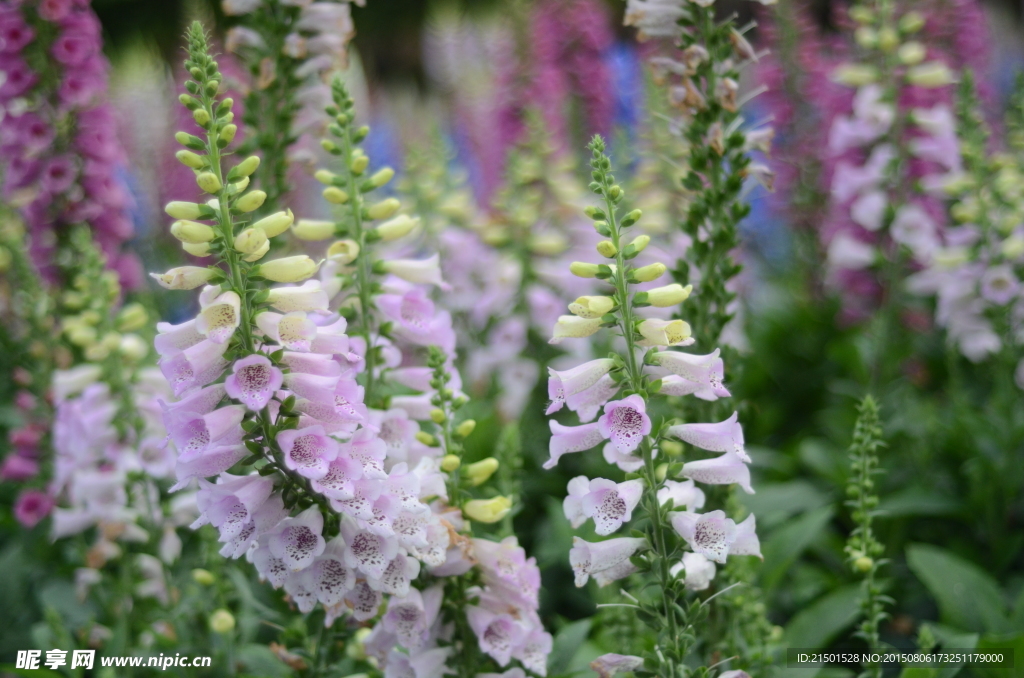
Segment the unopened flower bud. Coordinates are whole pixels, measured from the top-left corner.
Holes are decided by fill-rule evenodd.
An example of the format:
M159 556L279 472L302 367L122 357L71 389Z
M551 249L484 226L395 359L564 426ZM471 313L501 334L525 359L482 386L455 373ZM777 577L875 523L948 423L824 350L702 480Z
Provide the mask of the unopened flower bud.
M650 242L650 236L645 234L636 237L630 244L633 253L638 254L646 248Z
M209 619L209 625L211 630L219 634L226 634L231 632L235 626L235 620L232 614L227 610L222 608L213 612Z
M441 458L440 469L447 473L451 473L459 468L461 464L461 459L456 455L452 454L448 454Z
M237 209L244 213L252 212L262 206L267 196L266 192L259 190L253 190L239 198L235 204Z
M321 183L328 186L333 185L338 178L338 175L326 169L319 169L314 174L314 178Z
M270 238L276 237L287 230L293 223L294 217L290 209L282 211L276 212L257 221L253 225L254 228L259 228Z
M464 508L464 514L470 519L477 522L488 524L497 522L503 518L511 511L512 503L508 497L500 496L487 500L478 499L467 502Z
M439 408L435 408L430 411L429 416L432 421L437 424L442 424L446 421L446 416L443 410Z
M419 222L419 217L414 218L407 215L400 215L381 224L375 229L383 241L391 241L406 236L418 226Z
M349 199L349 195L341 189L335 186L329 186L323 190L322 194L325 200L334 204L345 204Z
M891 52L899 46L899 36L896 30L890 26L883 26L878 33L878 48L885 52Z
M193 117L196 123L201 127L205 128L209 124L211 119L209 114L206 110L202 108L197 108L193 113Z
M126 304L119 312L116 319L117 329L122 332L133 332L143 328L146 324L148 320L148 314L144 306L137 302Z
M614 201L618 201L623 197L624 193L621 187L617 184L612 186L608 190L608 194L610 198Z
M876 68L870 65L849 63L839 66L833 73L832 78L834 81L847 86L858 87L872 83L876 81L878 77L878 72Z
M196 177L196 181L201 190L207 193L214 194L220 191L222 187L222 183L218 177L212 172L202 172Z
M319 267L318 263L305 254L277 259L260 265L260 274L271 281L285 283L292 283L304 280L315 274Z
M116 349L121 356L127 360L134 363L142 360L149 354L149 343L137 334L129 333L122 336Z
M684 450L682 442L666 439L662 439L658 444L660 450L670 457L677 457L681 456Z
M658 262L636 269L632 272L632 277L639 282L651 282L662 276L666 272L667 268L664 264Z
M493 457L489 457L480 461L464 466L463 473L468 480L471 486L479 486L485 482L496 472L499 467L499 463L497 459Z
M264 257L269 252L270 246L270 242L267 238L258 249L251 253L243 256L243 260L247 262L253 262L258 261Z
M191 573L193 581L201 585L208 586L215 584L215 578L213 574L206 569L196 568Z
M455 434L462 438L468 437L475 429L476 425L476 421L472 419L466 419L459 424L455 429Z
M658 465L655 469L655 476L658 482L663 482L667 475L668 467L668 463L663 463Z
M646 299L649 304L656 307L669 307L678 305L687 299L690 295L692 291L692 285L683 286L679 284L672 284L648 290Z
M569 243L565 236L559 233L550 232L531 235L527 242L527 246L530 252L545 256L555 256L562 253L569 247Z
M387 184L395 176L395 171L390 167L384 167L377 171L370 177L369 182L375 187L379 188Z
M202 217L204 210L196 203L180 201L171 201L165 207L165 212L174 219L194 220Z
M956 82L955 74L944 63L937 61L927 62L908 69L906 76L907 81L911 84L927 88L937 88L946 86Z
M194 244L190 243L183 243L182 248L184 251L193 256L200 257L206 257L210 255L210 243L206 242L207 243L198 243Z
M597 244L596 248L598 253L607 258L614 258L618 251L613 242L609 240L603 240Z
M255 253L259 250L269 241L263 229L251 227L244 230L235 237L234 244L235 249L239 252L246 255Z
M219 135L219 139L224 142L230 144L234 139L237 132L237 125L231 124L227 124L221 131Z
M437 439L432 435L424 431L418 431L415 435L416 440L425 445L429 447L437 447L438 443Z
M205 162L202 156L188 150L180 150L175 153L176 158L183 164L194 169L201 169L205 167Z
M180 219L172 223L170 230L171 234L181 242L193 244L207 243L213 240L216 236L216 231L211 227L205 224L190 220Z
M599 270L598 264L583 262L571 262L569 269L572 274L578 277L585 278L595 278Z
M349 163L349 168L354 175L361 175L366 169L368 167L369 159L365 154L354 154Z
M560 343L562 339L569 338L581 338L588 337L596 333L600 329L602 322L600 318L589 319L580 317L575 315L565 315L560 316L554 327L552 339L548 342L554 344Z
M624 227L628 227L633 225L639 221L642 215L642 211L639 209L634 209L622 217L619 224Z
M367 208L367 213L370 219L386 219L394 214L400 209L401 205L400 201L396 198L390 197Z
M866 573L870 571L874 564L873 559L867 556L860 556L854 560L853 565L855 570L861 573Z
M327 257L332 260L342 265L346 265L352 262L358 257L360 250L359 244L353 240L349 239L337 241L330 246L327 251Z
M911 34L915 33L924 27L925 19L922 13L912 10L905 13L901 18L899 22L899 29L905 33Z
M903 44L896 53L897 59L898 57L901 63L911 67L923 62L926 55L924 45L914 40Z
M240 177L247 177L252 175L258 168L261 162L259 156L250 156L236 166L233 171Z
M692 343L690 325L682 320L671 320L647 319L640 323L637 329L644 339L638 343L643 346L672 346Z
M583 296L578 298L568 306L571 313L581 318L594 319L600 318L611 311L615 307L615 302L612 298L605 296Z
M877 46L878 40L878 32L873 28L869 26L859 26L854 33L854 39L857 45L865 49L872 49Z
M204 285L216 275L216 271L209 268L193 266L185 266L171 269L165 273L161 274L151 273L150 276L166 289L177 290L190 290Z
M292 227L292 233L301 240L308 241L317 241L327 239L334 235L336 227L335 222L323 220L299 219Z

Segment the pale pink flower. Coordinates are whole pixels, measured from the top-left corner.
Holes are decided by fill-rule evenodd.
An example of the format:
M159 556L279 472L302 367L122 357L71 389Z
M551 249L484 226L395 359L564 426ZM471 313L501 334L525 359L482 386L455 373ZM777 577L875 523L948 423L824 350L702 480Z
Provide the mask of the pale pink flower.
M658 504L663 505L672 499L674 508L684 507L689 511L702 508L705 502L705 496L702 490L696 487L693 480L681 481L665 480L662 487L657 492Z
M283 375L280 369L274 366L266 356L259 354L254 354L234 362L232 374L227 377L224 383L225 389L228 396L241 401L249 410L259 411L266 407L276 391L281 388L283 381Z
M564 454L583 451L592 448L606 438L599 428L599 422L590 423L575 427L564 426L555 421L548 421L552 434L549 444L550 459L542 465L546 469L552 469Z
M551 402L545 413L549 415L561 409L568 397L576 395L596 385L614 366L615 362L610 359L597 359L585 363L569 370L559 371L549 368L548 394Z
M651 432L652 426L650 418L646 414L646 403L641 396L634 394L621 400L608 402L605 406L603 416L599 418L597 423L602 436L610 441L620 453L628 454L637 449L644 437Z
M576 587L583 587L592 575L601 586L629 575L637 570L630 561L635 552L647 544L644 538L618 538L592 543L574 536L573 546L570 552L570 563L575 575Z
M309 567L317 556L324 552L326 543L322 536L323 524L323 515L315 504L295 517L285 519L268 534L268 544L271 554L282 561L291 571L298 571Z
M732 451L741 459L746 462L751 461L745 450L742 427L738 422L738 413L734 412L729 419L716 423L702 423L675 425L668 428L667 433L672 436L705 450L717 452L723 452Z
M578 527L588 518L593 518L597 534L604 536L612 534L631 519L633 511L639 503L643 490L643 481L636 479L617 484L613 481L599 478L591 480L582 475L571 480L568 487L569 493L563 504L565 514L574 528Z
M630 672L644 667L644 660L642 657L610 653L601 656L591 662L590 667L597 672L600 678L611 678L621 672Z
M747 464L733 451L728 451L718 457L685 463L681 472L683 476L702 483L724 485L736 483L748 494L754 494L751 484L750 473Z
M679 512L672 517L671 522L677 533L687 541L693 551L719 563L725 563L730 547L736 538L737 527L733 520L727 518L724 511L718 510L702 514L687 512Z
M318 480L327 475L330 463L337 458L339 451L339 442L327 436L322 426L316 425L300 429L291 429L279 432L277 436L277 441L283 453L286 467L307 478Z

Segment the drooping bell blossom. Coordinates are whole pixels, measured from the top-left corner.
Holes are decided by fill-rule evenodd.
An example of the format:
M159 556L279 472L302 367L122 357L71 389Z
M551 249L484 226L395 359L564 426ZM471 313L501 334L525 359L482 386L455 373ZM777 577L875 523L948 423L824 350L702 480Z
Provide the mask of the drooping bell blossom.
M327 436L322 426L311 426L306 428L285 430L278 433L277 440L284 456L285 466L306 478L318 480L327 475L330 463L337 458L339 451L339 442Z
M381 311L385 318L394 322L398 336L420 346L437 345L448 354L453 354L456 339L450 316L447 311L437 310L422 287L405 286L404 292L400 288L394 293L381 294L376 299L377 306Z
M208 523L219 529L221 542L227 542L238 537L252 520L256 512L269 498L273 490L273 479L257 475L245 476L235 476L225 473L220 476L216 485L201 479L199 483L200 488L195 498L201 515L190 527L194 529Z
M525 630L511 614L494 612L477 606L468 606L465 611L469 623L479 641L480 649L489 655L501 666L507 665L512 657L513 649L525 639Z
M646 403L643 398L638 395L631 395L621 400L608 402L604 408L604 413L598 420L598 429L602 436L609 440L620 454L629 454L636 450L643 438L651 432L652 428L651 420L646 413Z
M662 383L659 393L675 396L690 395L709 401L732 396L723 384L724 372L724 363L720 356L720 350L716 349L713 353L701 356L675 351L656 352L652 357L653 362L670 374L662 379Z
M576 587L583 587L592 575L601 587L629 575L636 571L630 560L637 550L646 545L646 540L642 538L616 538L598 542L589 542L574 536L572 549L570 553L570 561L575 577Z
M692 550L718 563L725 563L728 555L760 555L759 543L755 533L755 522L752 514L739 526L721 510L717 510L702 514L687 512L677 512L672 517L672 525L678 534L686 540Z
M561 409L566 402L567 398L583 393L598 384L601 380L614 366L614 361L610 359L597 359L582 364L572 369L564 371L557 371L548 367L549 376L548 393L551 403L544 414L549 415Z
M241 401L249 410L258 411L266 407L276 391L281 388L283 381L283 375L280 369L273 366L269 359L262 355L254 354L233 363L232 372L225 380L224 385L227 395L232 398Z
M663 505L672 499L674 507L684 507L688 512L703 508L705 501L705 496L703 491L696 487L693 480L689 480L680 482L666 479L657 493L659 504Z
M225 292L220 292L220 288L215 286L207 286L200 295L199 300L201 310L196 319L196 331L215 343L221 344L227 341L239 326L241 318L240 313L241 301L237 293L231 291Z
M443 600L443 587L436 585L423 590L410 589L407 595L392 597L389 602L387 610L381 621L381 629L395 635L402 646L410 650L417 650L425 644L431 629L440 611L440 607Z
M674 575L678 576L680 572L684 572L684 585L688 590L697 591L707 590L716 574L716 567L714 563L700 553L688 552L683 554L682 560L671 568L670 572Z
M596 533L603 536L610 535L631 519L633 511L639 502L643 491L643 482L638 479L617 483L613 481L599 478L591 480L582 475L570 481L568 488L569 493L563 504L565 514L574 528L578 528L587 518L593 518Z
M600 429L600 423L596 422L574 427L564 426L555 421L548 421L552 434L549 444L550 459L543 464L545 469L554 468L563 454L584 451L592 448L608 437Z
M738 421L738 413L734 412L728 419L721 422L709 424L685 424L668 427L668 434L702 449L717 452L732 452L742 460L749 463L750 459L745 450L742 428Z
M610 443L607 443L602 450L602 455L607 462L616 466L626 473L632 473L643 467L643 459L639 456L633 453L625 454L619 452L618 448ZM657 451L655 449L654 457Z
M750 472L747 463L735 452L730 450L715 458L684 463L681 473L683 476L705 484L738 484L747 494L755 494L751 485Z
M317 506L312 506L295 517L285 519L266 535L268 546L271 554L282 561L289 570L296 571L308 568L316 557L323 553L326 543L322 536L323 524L323 515Z
M611 678L617 674L623 672L630 672L644 667L644 660L642 657L610 653L601 656L591 662L590 667L598 673L599 678ZM651 0L645 4L654 5L654 0ZM632 4L641 4L636 0L632 0Z

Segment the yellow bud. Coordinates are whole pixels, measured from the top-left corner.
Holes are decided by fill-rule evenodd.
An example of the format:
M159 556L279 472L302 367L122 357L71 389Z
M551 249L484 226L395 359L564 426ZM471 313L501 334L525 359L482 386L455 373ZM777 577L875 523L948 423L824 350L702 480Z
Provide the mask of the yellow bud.
M870 8L863 5L855 5L849 10L849 14L852 19L857 22L863 24L871 23L874 19L874 13Z
M650 236L645 234L636 237L630 244L631 247L633 247L634 251L638 253L642 252L648 245L650 241Z
M669 285L656 288L647 291L647 302L656 307L669 307L677 305L686 300L690 295L692 291L692 285L683 286L679 284L671 284Z
M315 179L321 183L328 186L332 185L338 177L336 174L325 169L319 169L314 174Z
M201 169L205 167L205 162L202 156L188 150L180 150L175 153L176 158L183 164L194 169Z
M667 476L668 464L666 463L662 463L657 466L655 470L655 476L658 482L663 482Z
M346 265L352 262L358 257L360 250L359 244L350 239L336 241L327 249L327 257L333 261L337 262L342 265Z
M906 80L912 84L927 88L934 88L943 87L956 82L956 78L953 72L943 63L938 61L934 61L915 66L909 69L906 74Z
M196 123L201 127L205 128L209 124L211 119L209 114L204 108L198 108L193 113L193 117Z
M873 559L867 556L860 556L854 560L853 565L855 570L861 573L866 573L870 571L874 564Z
M250 182L250 177L243 177L237 181L230 184L231 195L236 195L244 191L248 186Z
M211 585L215 583L215 578L213 574L206 569L196 568L191 571L192 578L196 583L207 586Z
M269 241L263 229L251 227L244 230L235 237L234 244L236 251L246 255L255 253L262 248Z
M569 269L572 274L578 277L585 278L595 278L599 270L599 269L597 264L582 262L572 262Z
M235 137L237 132L237 125L231 124L227 124L221 131L219 135L219 139L227 143L231 143Z
M859 46L866 49L872 49L878 44L878 34L876 30L869 26L860 26L855 30L854 37L856 43Z
M165 212L173 218L178 219L194 220L200 218L201 214L200 205L195 203L179 201L172 201L165 206Z
M597 244L596 248L598 253L607 258L614 258L618 251L613 242L609 240L603 240Z
M262 206L267 196L265 192L260 190L253 190L239 198L235 204L235 207L242 212L247 213L255 210Z
M243 257L244 261L252 263L261 259L269 252L270 247L270 243L269 239L266 239L261 247L253 252Z
M921 29L925 23L925 18L920 12L912 10L904 14L899 21L899 26L900 30L908 34L915 33Z
M485 482L496 472L499 467L499 463L497 459L493 457L488 457L478 462L470 464L464 467L463 472L471 486L479 486Z
M446 418L444 411L438 408L435 408L430 411L429 416L432 421L437 424L442 424L445 422Z
M384 167L373 174L369 180L373 185L373 186L378 188L387 184L395 176L395 171L390 167Z
M546 256L555 256L565 251L569 247L569 243L564 235L557 233L543 233L534 235L529 238L527 245L530 251L534 253Z
M137 334L131 333L123 335L117 348L118 353L127 360L134 363L140 361L148 355L149 351L149 343Z
M915 41L910 41L900 46L897 55L900 62L906 65L916 65L922 62L926 56L926 50L922 43Z
M666 439L662 439L659 443L660 450L670 457L678 457L682 455L683 451L683 444L678 441Z
M663 264L659 262L635 269L632 273L632 277L639 282L651 282L662 276L668 268Z
M257 221L253 225L254 228L259 228L270 238L276 237L287 230L293 223L294 217L290 209L282 211L276 212Z
M182 249L192 256L201 257L206 257L210 255L210 245L207 241L206 243L198 243L194 244L190 243L182 243Z
M584 296L578 298L572 303L568 307L571 313L581 318L592 319L600 318L611 311L615 304L612 298L605 296Z
M71 343L78 346L83 347L93 344L97 341L97 332L95 328L85 325L76 325L69 328L67 332L68 338Z
M431 447L436 447L438 444L438 442L434 436L424 431L418 431L415 435L416 440L425 445Z
M478 499L467 502L464 508L464 515L468 518L474 521L487 524L497 522L503 518L511 511L512 503L508 497L500 496L487 500Z
M367 156L362 154L354 154L349 164L350 170L357 176L362 174L368 166L369 160Z
M849 63L840 66L833 72L832 79L841 84L854 87L858 87L872 83L876 81L878 77L878 72L876 68L870 65Z
M203 172L196 176L196 181L201 190L207 193L214 194L220 191L222 187L222 184L219 178L212 172Z
M890 52L897 48L899 44L899 36L896 30L888 25L880 29L878 33L878 48L885 52Z
M617 184L610 187L608 191L609 197L614 201L618 201L623 197L624 193L621 187Z
M102 344L95 344L85 347L84 352L85 359L91 362L100 362L106 359L110 354L110 349Z
M236 166L236 173L243 177L251 176L258 168L260 164L260 158L257 156L250 156Z
M1013 260L1020 258L1024 253L1024 237L1016 234L1005 239L1002 244L1000 250L1004 257Z
M124 306L117 315L116 324L119 331L126 332L132 332L140 329L144 327L148 320L148 314L144 306L137 302L133 302Z
M307 279L316 273L320 265L305 254L277 259L260 265L260 274L267 279L275 282L288 283L298 282Z
M400 200L392 197L386 199L371 206L367 209L367 213L370 219L386 219L396 213L401 206Z
M419 225L419 217L413 218L406 215L400 215L383 223L375 229L384 241L391 241L403 237L413 231Z
M449 454L441 458L440 467L444 472L450 473L458 469L462 463L460 459L457 455Z
M227 610L222 608L217 610L210 615L209 623L210 629L216 633L221 634L226 634L232 631L235 626L235 620L232 614Z
M643 339L638 345L647 346L673 346L691 342L691 327L684 321L676 319L674 320L646 319L637 328Z
M193 221L187 220L178 220L171 224L170 232L175 238L184 243L195 244L208 243L214 239L216 235L216 231L208 225Z
M349 200L349 196L346 192L339 188L334 186L329 186L323 190L323 197L329 202L335 204L344 204Z
M476 425L476 421L472 419L466 419L457 426L455 430L456 435L462 438L468 437L475 429Z
M334 235L336 226L334 221L300 219L297 223L292 226L292 233L301 240L308 241L315 241L324 240Z

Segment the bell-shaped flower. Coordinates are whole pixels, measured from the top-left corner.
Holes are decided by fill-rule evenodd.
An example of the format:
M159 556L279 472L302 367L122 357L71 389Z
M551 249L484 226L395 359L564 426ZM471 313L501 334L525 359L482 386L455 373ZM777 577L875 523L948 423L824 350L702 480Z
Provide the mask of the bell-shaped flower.
M615 465L621 470L627 473L637 472L643 465L643 459L633 453L621 453L616 446L609 443L603 447L602 453L604 458L607 463Z
M583 338L588 337L594 334L601 328L602 322L600 318L589 319L580 317L573 315L564 315L560 316L553 329L552 337L549 341L550 344L559 344L563 339L570 338Z
M219 293L220 288L216 286L207 286L200 295L199 299L201 310L196 319L196 330L218 345L224 343L229 339L240 324L241 314L241 300L237 293L231 291Z
M575 412L582 423L590 422L599 414L601 410L619 390L620 386L608 375L604 375L596 384L576 394L566 397L565 403L569 410Z
M310 567L316 557L324 552L326 542L322 536L323 524L323 515L315 504L295 517L285 519L268 534L268 544L271 554L282 561L292 572Z
M681 320L648 319L641 322L637 328L643 339L637 342L638 346L648 347L661 346L683 346L692 344L695 340L691 337L691 328L689 324Z
M283 453L286 467L304 477L315 480L322 479L327 475L330 463L338 457L340 443L327 436L322 426L311 426L303 429L289 429L277 433L277 442Z
M664 505L671 499L675 508L684 507L688 511L693 511L702 508L705 503L705 493L694 485L693 480L681 481L665 480L662 487L657 492L657 498L660 505Z
M702 514L683 512L676 513L671 520L673 527L679 535L685 539L693 551L719 563L725 563L730 547L736 538L736 524L725 515L724 511L717 510Z
M62 401L82 391L90 385L99 381L103 373L102 365L92 364L83 364L64 370L56 370L53 375L52 384L53 398L58 401Z
M763 560L763 557L760 551L760 544L756 532L756 520L754 514L750 514L747 518L736 526L736 537L729 550L729 555L754 555Z
M553 645L553 638L549 633L545 632L538 622L537 626L530 632L522 643L513 653L513 658L518 660L529 670L541 676L545 676L547 671L548 658L551 653ZM502 674L502 678L526 678L525 673L517 674L513 673L514 668Z
M249 454L245 446L241 444L234 445L220 445L211 447L188 457L180 456L175 465L175 473L177 481L168 491L175 492L189 485L193 479L211 477L225 472Z
M724 364L720 356L720 350L716 349L713 353L706 355L694 355L676 351L668 351L656 353L652 356L654 363L672 374L662 380L662 386L659 392L665 395L693 395L704 400L713 401L721 397L730 397L730 392L723 386Z
M322 554L317 557L310 569L313 587L317 600L325 606L329 607L340 603L348 591L352 589L355 584L355 573L344 563L344 542L339 535L327 543Z
M375 617L383 598L382 593L371 588L366 581L357 581L356 585L346 594L343 602L352 612L353 617L358 621L366 621Z
M170 385L175 396L179 397L193 390L206 385L218 378L228 363L223 357L228 343L218 343L208 340L203 340L198 343L173 355L162 358L159 362L160 369Z
M735 452L729 451L715 458L685 463L681 472L683 476L702 483L723 485L737 483L747 494L754 494L751 482L749 467Z
M570 563L575 575L576 587L583 587L592 575L601 586L629 575L636 571L629 559L647 543L644 538L616 538L593 543L574 537L573 546L570 552Z
M403 647L409 650L418 650L427 642L430 630L437 618L443 598L443 586L435 585L421 591L412 588L404 596L394 596L389 600L388 608L381 621L383 629L395 635Z
M394 323L396 335L412 343L423 346L436 345L449 354L454 351L455 337L450 312L437 310L423 288L412 287L405 289L398 288L400 293L387 293L379 295L376 299L377 306L386 318Z
M552 434L549 444L550 459L542 465L546 469L551 469L556 465L561 456L568 453L578 452L590 449L606 438L600 430L598 422L572 427L564 426L555 421L548 421Z
M272 494L260 507L253 512L249 521L243 527L237 536L225 541L224 545L220 551L220 555L227 558L238 558L247 553L250 547L257 539L277 526L288 514L280 494Z
M559 371L549 368L548 394L551 402L545 413L549 415L561 409L568 397L576 395L594 386L614 367L615 361L611 359L599 359L589 361L569 370Z
M381 271L395 276L409 283L434 285L446 290L451 288L443 281L439 261L439 255L436 254L424 260L401 259L384 260L379 264Z
M327 312L329 303L328 295L323 289L319 280L307 280L300 286L290 286L278 287L269 289L268 304L279 311L286 313L297 311L316 311Z
M693 552L683 553L682 561L671 568L670 573L677 577L680 571L684 571L684 585L688 590L697 591L706 590L709 586L716 573L716 565L701 554Z
M405 677L414 678L441 678L451 674L446 664L450 656L454 651L454 647L437 647L410 655L403 653L397 649L392 649L387 656L384 677L389 678ZM309 7L319 4L331 6L327 3L315 3Z
M372 587L381 591L386 594L399 597L407 595L410 591L411 582L419 575L420 569L419 561L403 552L399 552L389 563L381 577L377 578L368 576L367 581Z
M345 542L345 561L348 566L357 569L368 577L378 580L382 578L385 571L398 552L397 540L393 537L385 537L360 529L355 521L345 518L341 521L341 533Z
M742 460L749 463L750 459L745 450L742 427L738 422L738 413L734 412L730 418L721 422L708 424L702 423L676 425L668 428L667 433L672 436L705 450L716 452L733 452Z
M307 614L315 608L317 601L315 586L312 570L308 568L300 571L289 573L284 580L283 588L291 600L302 614Z
M352 499L355 495L354 483L363 477L363 467L361 463L347 455L339 453L337 457L328 465L327 472L323 477L311 480L311 486L313 490L330 499L345 500Z
M646 415L646 403L641 396L634 394L621 400L608 402L605 406L603 415L599 418L597 422L601 435L609 440L619 453L628 454L637 449L644 437L650 433L652 429L651 419Z
M158 354L162 357L170 357L178 354L198 344L204 340L204 336L196 330L196 320L192 319L184 323L174 325L164 322L159 322L156 327L158 333L154 340L154 346Z
M162 274L152 273L148 274L164 289L175 290L191 290L207 283L216 274L215 270L207 267L185 266L171 269Z
M240 401L249 409L253 411L259 411L266 407L275 392L282 387L283 375L280 369L274 366L268 358L261 354L253 354L235 362L233 366L233 373L226 378L224 385L228 396Z
M479 606L467 606L465 612L470 626L477 637L480 649L490 656L501 666L506 666L511 659L514 649L525 640L525 630L511 614L504 612L495 612Z
M317 326L304 311L294 311L283 315L278 313L267 311L256 316L256 324L268 338L290 351L309 351L317 333Z
M233 444L241 442L243 431L241 427L244 411L243 406L229 405L203 415L192 412L178 410L166 411L163 419L169 435L182 458L191 458L211 447L223 444Z
M233 476L229 474L223 474L215 485L204 480L199 481L200 488L196 495L196 502L202 515L190 527L196 529L208 523L219 529L221 542L228 541L238 536L249 522L256 511L270 496L273 490L273 482L271 478L257 475L243 476Z
M625 655L610 653L601 656L591 662L590 666L594 671L598 673L599 678L611 678L621 672L631 672L644 667L644 658L637 656Z
M619 529L624 522L628 522L641 497L643 489L643 481L636 479L617 484L613 481L599 478L591 480L582 475L571 480L568 486L568 494L563 504L565 514L574 528L578 527L588 518L593 518L597 534L604 536L611 534Z

